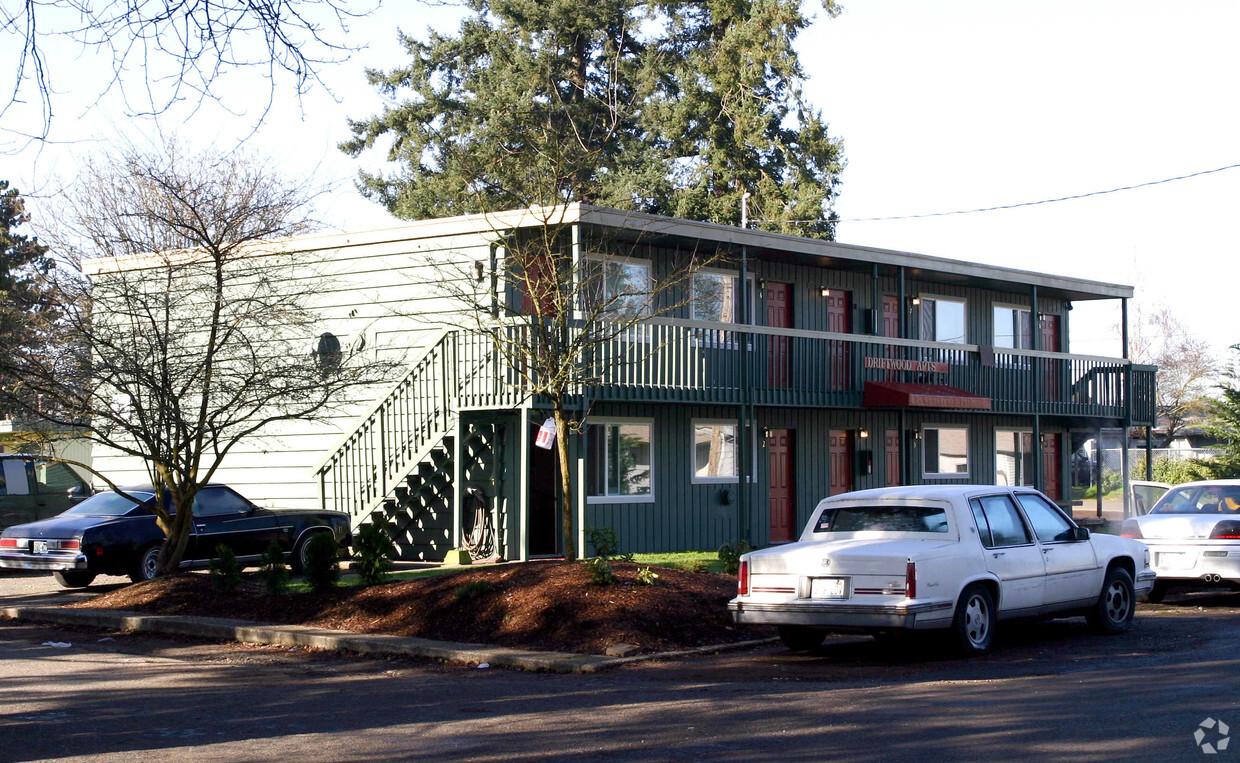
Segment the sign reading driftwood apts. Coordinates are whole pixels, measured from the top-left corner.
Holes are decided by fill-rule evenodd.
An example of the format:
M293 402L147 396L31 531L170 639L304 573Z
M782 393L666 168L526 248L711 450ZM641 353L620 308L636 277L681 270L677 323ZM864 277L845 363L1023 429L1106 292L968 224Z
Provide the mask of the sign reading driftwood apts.
M864 368L884 370L944 374L949 373L949 363L941 361L928 361L866 356L864 360Z

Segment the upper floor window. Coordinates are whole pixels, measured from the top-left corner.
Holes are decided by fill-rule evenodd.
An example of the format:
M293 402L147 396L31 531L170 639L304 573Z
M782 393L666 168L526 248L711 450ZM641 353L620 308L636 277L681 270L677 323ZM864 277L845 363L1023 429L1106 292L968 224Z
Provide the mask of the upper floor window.
M651 313L651 261L621 257L588 256L585 261L582 293L586 295L588 310L597 310L606 316L625 319L649 317Z
M921 340L954 343L966 343L966 301L941 297L921 297L919 320Z
M740 282L739 276L734 272L726 271L703 270L693 274L691 286L690 317L693 320L723 323L735 323L741 321L739 288ZM751 309L755 302L754 280L751 276L748 291Z
M1032 349L1032 327L1030 310L1016 307L993 306L994 339L993 343L995 347L1018 349Z

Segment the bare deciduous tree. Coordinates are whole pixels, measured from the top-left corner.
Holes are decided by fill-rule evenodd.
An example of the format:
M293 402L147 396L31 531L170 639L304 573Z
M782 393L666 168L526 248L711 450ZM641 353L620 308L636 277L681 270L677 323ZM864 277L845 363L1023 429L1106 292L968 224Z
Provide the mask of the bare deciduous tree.
M312 197L304 184L283 180L263 163L243 155L189 154L171 145L162 151L129 151L115 159L87 162L59 223L44 236L53 248L82 262L93 280L64 285L60 297L69 307L55 327L52 344L65 351L4 359L28 388L24 399L41 398L42 410L25 410L26 415L60 425L87 424L94 443L145 462L153 485L169 493L175 512L154 508L167 539L160 556L161 571L176 570L188 542L193 498L237 444L278 422L327 416L351 388L383 380L387 366L324 340L311 355L319 314L312 303L313 259L288 238L313 226L307 215Z
M1156 414L1158 423L1165 427L1164 442L1168 444L1190 419L1205 413L1208 408L1210 391L1217 379L1218 367L1208 342L1191 336L1170 308L1164 307L1150 315L1137 310L1134 335L1130 338L1129 354L1132 361L1158 366L1156 393Z
M258 71L269 83L269 102L281 74L291 78L299 95L318 80L321 66L342 58L351 48L342 43L349 20L363 16L378 5L378 0L363 8L351 10L349 0L172 0L153 3L113 0L0 0L0 39L14 39L18 44L10 47L13 83L0 115L35 91L42 109L42 133L33 137L46 138L53 116L53 44L64 40L86 51L102 51L111 56L113 70L106 89L119 88L134 113L161 113L177 101L217 99L217 83L230 70ZM136 69L142 73L139 81L122 82L123 75Z

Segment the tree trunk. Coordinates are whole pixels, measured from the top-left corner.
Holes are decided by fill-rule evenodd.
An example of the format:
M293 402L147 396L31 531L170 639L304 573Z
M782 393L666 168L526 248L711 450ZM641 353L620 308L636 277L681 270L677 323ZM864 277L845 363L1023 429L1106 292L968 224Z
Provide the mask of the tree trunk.
M568 424L565 418L562 402L557 399L554 404L553 415L556 427L556 443L561 484L561 512L564 554L567 560L576 560L575 536L573 522L573 508L574 504L567 444Z

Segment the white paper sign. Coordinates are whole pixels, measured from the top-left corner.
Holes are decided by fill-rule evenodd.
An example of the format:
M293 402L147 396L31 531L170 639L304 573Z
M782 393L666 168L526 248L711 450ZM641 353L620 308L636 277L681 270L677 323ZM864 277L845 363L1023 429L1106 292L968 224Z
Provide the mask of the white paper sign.
M544 449L552 449L556 436L556 427L553 418L547 418L538 431L535 443L536 447Z

